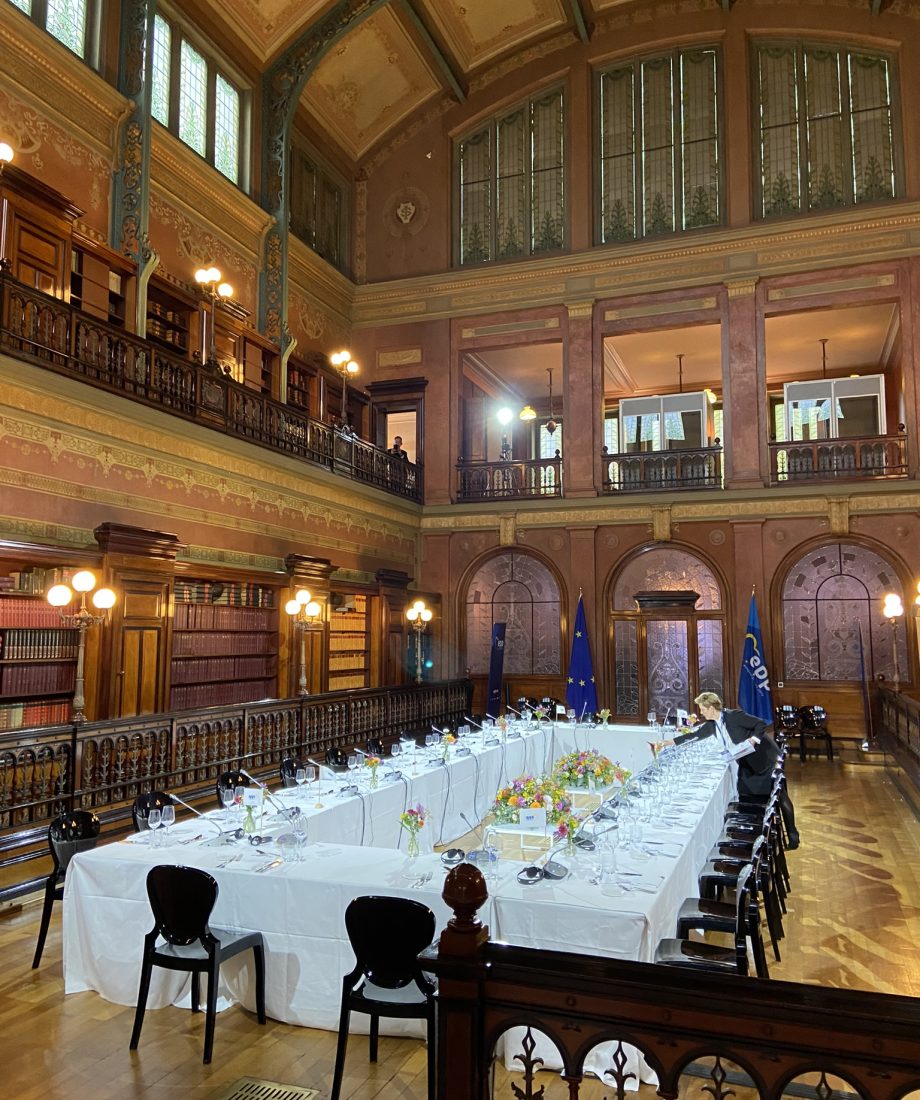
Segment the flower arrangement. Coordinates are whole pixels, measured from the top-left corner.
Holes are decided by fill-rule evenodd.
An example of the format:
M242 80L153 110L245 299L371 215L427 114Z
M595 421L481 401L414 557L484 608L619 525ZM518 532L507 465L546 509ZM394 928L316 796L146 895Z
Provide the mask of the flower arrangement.
M578 818L571 814L562 814L557 822L557 826L553 835L554 840L558 841L565 840L570 844L574 844L574 837L579 824Z
M621 783L625 782L624 776L628 779L631 774L618 763L614 763L594 749L574 751L563 756L557 761L554 770L554 775L563 786L588 786L591 780L599 786L608 786L615 780Z
M533 708L532 713L533 719L541 723L547 718L547 709L541 704L539 704Z
M688 714L679 724L679 728L683 730L689 730L694 728L698 725L700 720L696 714Z
M456 736L448 731L442 734L440 744L441 748L442 758L446 762L448 759L451 745L455 744L457 740Z
M601 723L606 725L608 723L611 716L611 712L609 708L602 708L597 715L597 720Z
M400 824L408 833L407 854L412 858L419 854L418 832L424 827L426 818L426 809L418 802L414 807L409 807L400 814Z
M381 762L380 758L374 755L368 755L365 759L365 766L370 769L370 787L374 790L377 786L378 781L377 776L377 770Z
M497 721L497 727L504 735L507 731L507 726L508 724L506 715L502 714Z
M556 776L534 776L526 775L517 778L497 792L492 809L496 823L515 824L519 822L519 810L524 809L547 809L547 820L552 823L557 823L563 815L570 814L572 807L571 801Z

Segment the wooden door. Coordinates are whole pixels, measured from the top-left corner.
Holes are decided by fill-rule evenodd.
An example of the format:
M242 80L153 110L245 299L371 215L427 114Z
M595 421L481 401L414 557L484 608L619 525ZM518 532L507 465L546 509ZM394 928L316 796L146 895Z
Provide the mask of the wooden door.
M109 683L110 715L123 717L160 712L167 710L168 688L166 672L168 660L168 622L169 586L166 580L125 576L116 581L121 593L120 612L115 621L112 642L112 664Z

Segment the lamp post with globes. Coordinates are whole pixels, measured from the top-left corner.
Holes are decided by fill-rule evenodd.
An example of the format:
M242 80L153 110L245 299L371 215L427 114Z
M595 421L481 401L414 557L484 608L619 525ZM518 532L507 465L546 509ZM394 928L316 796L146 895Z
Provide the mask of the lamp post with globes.
M904 613L903 603L899 594L889 593L884 596L882 611L892 629L893 679L895 692L900 690L900 669L898 629L900 620Z
M115 592L108 588L96 589L97 579L90 570L81 570L72 577L71 585L63 584L53 585L45 597L51 606L59 608L61 620L65 628L77 630L79 634L72 721L76 724L85 722L85 646L86 632L92 627L105 621L117 598ZM64 611L77 593L80 597L80 606L74 613ZM92 592L91 602L99 613L94 613L87 605L87 595Z
M321 605L311 598L311 593L306 589L299 589L291 600L285 604L285 612L289 615L292 626L299 635L299 695L304 696L309 695L306 668L306 633L318 626L321 613Z
M207 350L206 364L212 368L217 368L215 332L215 310L217 301L230 298L233 294L233 287L228 283L222 281L222 272L214 266L206 268L200 268L195 273L195 280L207 295L210 301L209 318L207 341L203 343Z
M342 396L341 419L343 428L348 426L347 391L348 385L348 377L356 375L360 369L358 363L353 360L351 354L348 350L342 350L329 356L329 361L342 377Z
M433 616L433 612L426 606L424 600L416 600L406 611L406 617L415 633L416 683L422 683L423 673L422 636Z
M11 270L11 262L7 256L7 236L9 215L8 202L5 194L0 201L1 206L0 213L0 272L7 273ZM0 142L0 180L2 180L4 167L14 159L14 150L8 142Z

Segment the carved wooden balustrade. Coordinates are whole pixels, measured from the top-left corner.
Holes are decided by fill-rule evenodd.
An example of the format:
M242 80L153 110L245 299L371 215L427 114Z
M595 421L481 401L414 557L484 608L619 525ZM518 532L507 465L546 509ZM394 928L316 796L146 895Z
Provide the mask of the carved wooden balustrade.
M563 497L562 466L561 454L557 451L554 458L527 460L509 460L493 462L465 462L461 459L457 466L458 478L457 501L462 502L489 501L508 499Z
M906 437L903 433L903 425L899 425L902 434L889 436L871 436L809 441L769 442L772 484L783 484L792 482L855 479L901 478L907 477Z
M212 791L220 772L241 766L250 771L269 769L274 777L283 758L323 755L329 747L363 746L369 737L395 738L404 732L460 723L470 708L472 685L464 680L376 689L364 689L222 707L0 733L0 898L17 894L34 884L34 857L44 855L47 824L58 814L75 808L92 809L115 827L127 820L127 808L137 794L155 789L180 791L185 798Z
M661 451L609 454L606 447L602 449L603 475L603 488L606 493L635 492L708 488L722 488L722 447L717 439L713 447L677 449Z
M599 1044L608 1044L610 1095L623 1100L631 1078L624 1046L637 1047L659 1079L658 1096L675 1100L690 1080L715 1100L757 1096L766 1100L807 1096L822 1100L916 1100L920 1094L920 999L731 976L698 974L682 969L492 943L476 915L488 896L480 870L463 863L448 874L442 895L454 914L436 945L424 952L425 969L438 975L438 1100L486 1100L491 1097L536 1100L541 1096L533 1038L538 1031L556 1046L570 1100L579 1098L587 1055ZM510 1028L525 1028L516 1074L503 1091L493 1091L490 1068L497 1043Z
M219 431L298 458L413 501L423 500L422 467L363 441L342 439L331 427L238 382L217 370L174 356L150 342L82 312L64 302L19 283L6 273L0 273L0 350L121 395L181 415Z

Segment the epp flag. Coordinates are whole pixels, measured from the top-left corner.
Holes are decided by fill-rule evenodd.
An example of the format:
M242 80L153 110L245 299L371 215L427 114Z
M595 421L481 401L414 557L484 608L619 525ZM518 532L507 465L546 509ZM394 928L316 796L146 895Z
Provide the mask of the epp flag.
M566 702L568 707L574 709L577 718L581 719L585 714L593 715L598 709L598 705L591 653L582 596L580 594L576 613L572 646L566 689Z
M738 692L738 705L744 711L761 719L769 724L773 723L774 713L770 683L763 650L763 646L755 596L752 592L742 658Z

